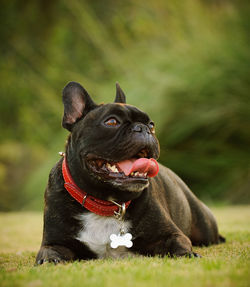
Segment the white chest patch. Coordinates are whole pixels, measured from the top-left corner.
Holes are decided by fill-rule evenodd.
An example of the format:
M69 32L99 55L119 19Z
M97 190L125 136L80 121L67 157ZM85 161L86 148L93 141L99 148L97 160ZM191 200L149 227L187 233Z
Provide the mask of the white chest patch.
M128 256L130 253L127 248L122 246L115 249L111 248L110 243L111 243L110 236L112 234L118 235L120 231L121 225L120 221L112 217L105 217L97 215L93 213L87 213L83 214L79 214L76 218L82 222L82 228L78 234L76 239L87 245L90 249L92 251L97 254L98 258L105 258L109 257L116 258L120 258ZM129 221L125 221L123 224L124 232L128 232L131 225Z

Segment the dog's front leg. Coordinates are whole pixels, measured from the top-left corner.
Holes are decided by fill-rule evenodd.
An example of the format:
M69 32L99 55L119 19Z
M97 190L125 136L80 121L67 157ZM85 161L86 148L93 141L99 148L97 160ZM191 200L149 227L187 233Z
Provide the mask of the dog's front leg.
M153 242L148 242L145 246L145 240L144 243L139 241L135 242L135 247L138 247L138 251L136 251L145 255L154 256L156 255L161 256L182 257L180 256L195 257L200 257L200 256L192 251L192 245L190 239L182 233L178 233L166 234L166 236L161 236L160 239L156 240L155 238Z
M192 257L202 257L196 253L195 254L192 250L192 244L189 238L182 233L178 234L173 234L168 238L167 239L164 245L165 250L161 250L163 251L163 255L169 255L172 257L179 257L183 256Z
M63 246L58 245L55 245L51 246L42 246L39 251L36 258L36 264L39 265L40 265L44 263L53 263L55 264L68 261L71 261L75 259L75 255L74 254L70 249Z

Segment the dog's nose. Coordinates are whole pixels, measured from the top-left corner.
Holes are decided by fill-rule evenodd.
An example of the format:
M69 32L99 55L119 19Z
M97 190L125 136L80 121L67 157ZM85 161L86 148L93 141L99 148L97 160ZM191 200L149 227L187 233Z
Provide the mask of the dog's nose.
M145 132L149 134L150 134L150 132L149 128L145 125L141 123L137 123L132 127L132 131L135 132Z

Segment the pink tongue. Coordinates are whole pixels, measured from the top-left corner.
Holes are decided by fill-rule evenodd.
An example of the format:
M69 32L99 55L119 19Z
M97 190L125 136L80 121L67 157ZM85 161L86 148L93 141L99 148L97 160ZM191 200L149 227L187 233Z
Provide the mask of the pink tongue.
M122 161L117 163L118 167L123 171L126 176L127 176L133 172L146 173L149 177L153 177L157 175L159 171L159 167L157 162L155 159L151 158L150 159L146 158L142 158L138 159L131 159Z

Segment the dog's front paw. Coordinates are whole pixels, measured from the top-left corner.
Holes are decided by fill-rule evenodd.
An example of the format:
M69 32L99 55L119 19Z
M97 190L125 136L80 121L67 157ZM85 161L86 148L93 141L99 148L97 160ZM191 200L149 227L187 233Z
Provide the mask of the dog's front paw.
M173 254L168 255L173 258L178 258L182 257L189 258L202 258L202 256L197 253L191 251L187 251L183 250L182 252L177 252Z
M36 265L41 265L47 263L55 263L53 264L64 263L62 262L73 260L73 256L74 258L72 251L62 246L52 246L54 247L48 246L42 246L38 253L37 257L36 258Z
M194 258L202 258L202 256L197 253L191 251L183 250L181 251L175 252L175 253L170 255L170 257L178 258L179 257Z
M36 265L41 265L47 263L54 263L55 265L64 261L60 260L62 259L56 258L49 258L45 259L40 259L36 261Z
M202 256L197 253L193 252L189 253L186 255L188 258L202 258Z

